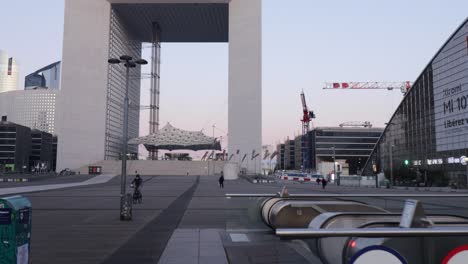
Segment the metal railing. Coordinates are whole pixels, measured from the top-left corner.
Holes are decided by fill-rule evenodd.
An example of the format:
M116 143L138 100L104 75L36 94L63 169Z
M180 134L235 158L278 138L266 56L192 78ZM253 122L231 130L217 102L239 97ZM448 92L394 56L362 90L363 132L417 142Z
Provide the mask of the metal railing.
M468 226L466 227L442 227L420 228L372 228L366 229L354 228L346 229L348 228L338 229L318 229L296 228L290 229L292 228L276 229L276 235L283 237L308 238L335 237L442 237L451 236L464 237L468 236Z
M406 197L417 198L468 198L468 193L466 194L289 194L288 198L379 198L383 197L396 198L402 198ZM273 197L279 197L278 194L265 193L251 194L240 194L228 193L224 196L228 198L255 197L266 197L264 198Z

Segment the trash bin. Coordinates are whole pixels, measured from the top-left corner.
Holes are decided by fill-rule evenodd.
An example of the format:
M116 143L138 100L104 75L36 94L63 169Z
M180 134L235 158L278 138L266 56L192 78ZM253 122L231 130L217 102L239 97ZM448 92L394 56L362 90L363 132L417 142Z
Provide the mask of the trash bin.
M132 195L128 193L127 195L121 198L123 199L122 201L123 207L121 213L120 219L125 221L129 221L132 220L132 209L133 199Z
M29 264L29 259L30 245L32 216L31 203L27 198L20 196L11 196L13 197L0 198L0 233L2 236L0 243L0 263L17 264Z

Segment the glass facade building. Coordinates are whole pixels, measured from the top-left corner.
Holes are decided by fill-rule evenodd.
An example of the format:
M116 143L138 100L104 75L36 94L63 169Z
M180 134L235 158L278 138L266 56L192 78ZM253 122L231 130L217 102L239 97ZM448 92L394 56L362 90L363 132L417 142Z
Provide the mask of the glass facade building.
M52 90L60 90L61 68L61 63L62 62L58 61L40 69L30 74L25 77L25 90L35 89L40 88L44 88Z
M365 163L371 154L383 132L384 128L335 127L318 127L309 132L307 140L308 147L306 147L302 136L298 136L293 140L286 140L284 144L277 145L278 153L278 169L283 169L290 170L294 169L298 170L303 169L314 172L318 170L319 164L323 162L333 162L334 157L337 163L339 160L347 164L349 174L356 174L361 171ZM302 163L305 158L306 164Z
M285 167L285 144L278 144L277 147L277 157L276 155L277 160L276 167L279 169L284 169Z
M284 167L280 169L284 169L289 170L295 169L295 140L286 139L284 146L283 158L284 162Z
M53 135L49 133L34 129L31 132L31 155L29 161L29 166L34 168L37 170L41 169L46 170L51 170L53 166L54 161L53 160Z
M467 178L467 167L462 164L462 156L468 156L468 20L465 20L436 54L416 80L394 113L390 120L363 171L363 175L370 175L383 172L389 180L394 179L395 184L409 184L422 183L432 186L445 186L449 184L466 186Z
M356 174L360 171L372 152L383 131L383 128L366 128L334 127L319 127L310 132L309 138L310 146L309 148L310 152L309 156L311 161L311 168L314 172L316 170L320 162L333 162L333 156L337 160L344 160L349 166L349 174L352 175Z

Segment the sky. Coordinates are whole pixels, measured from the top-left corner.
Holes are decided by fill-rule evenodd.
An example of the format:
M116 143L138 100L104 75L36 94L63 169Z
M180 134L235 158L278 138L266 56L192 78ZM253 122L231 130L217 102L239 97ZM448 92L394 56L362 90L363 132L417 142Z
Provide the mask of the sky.
M300 133L302 112L300 93L304 91L308 105L317 115L312 126L335 126L348 121L370 121L376 127L382 127L389 119L403 97L399 91L374 90L348 91L322 90L324 82L341 81L414 81L440 47L467 16L468 0L439 1L431 0L395 0L391 1L357 0L352 1L340 0L319 1L303 0L263 0L263 103L262 109L263 144L276 144L288 137L292 138ZM203 130L210 136L214 133L216 137L224 137L223 146L227 135L228 43L162 44L161 93L161 125L168 122L177 127L188 130ZM18 60L20 65L20 87L24 86L24 76L46 65L61 59L62 51L64 0L15 0L1 6L0 16L5 23L0 28L0 47ZM149 105L149 80L143 80L141 105ZM146 135L148 130L148 111L142 111L139 134ZM143 56L149 58L148 49L144 49Z

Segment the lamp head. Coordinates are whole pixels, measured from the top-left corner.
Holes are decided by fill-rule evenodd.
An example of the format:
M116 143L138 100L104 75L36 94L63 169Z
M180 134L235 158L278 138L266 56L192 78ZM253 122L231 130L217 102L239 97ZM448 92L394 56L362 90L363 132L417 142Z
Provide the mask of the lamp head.
M145 60L143 59L139 59L135 61L135 63L141 65L145 65L149 63Z
M124 61L128 61L127 62L133 59L131 58L133 57L126 55L122 55L120 58L120 60Z
M119 64L121 61L119 59L115 58L110 58L109 60L108 58L108 63L113 64Z
M128 68L135 68L136 66L136 64L132 62L126 62L124 66Z

